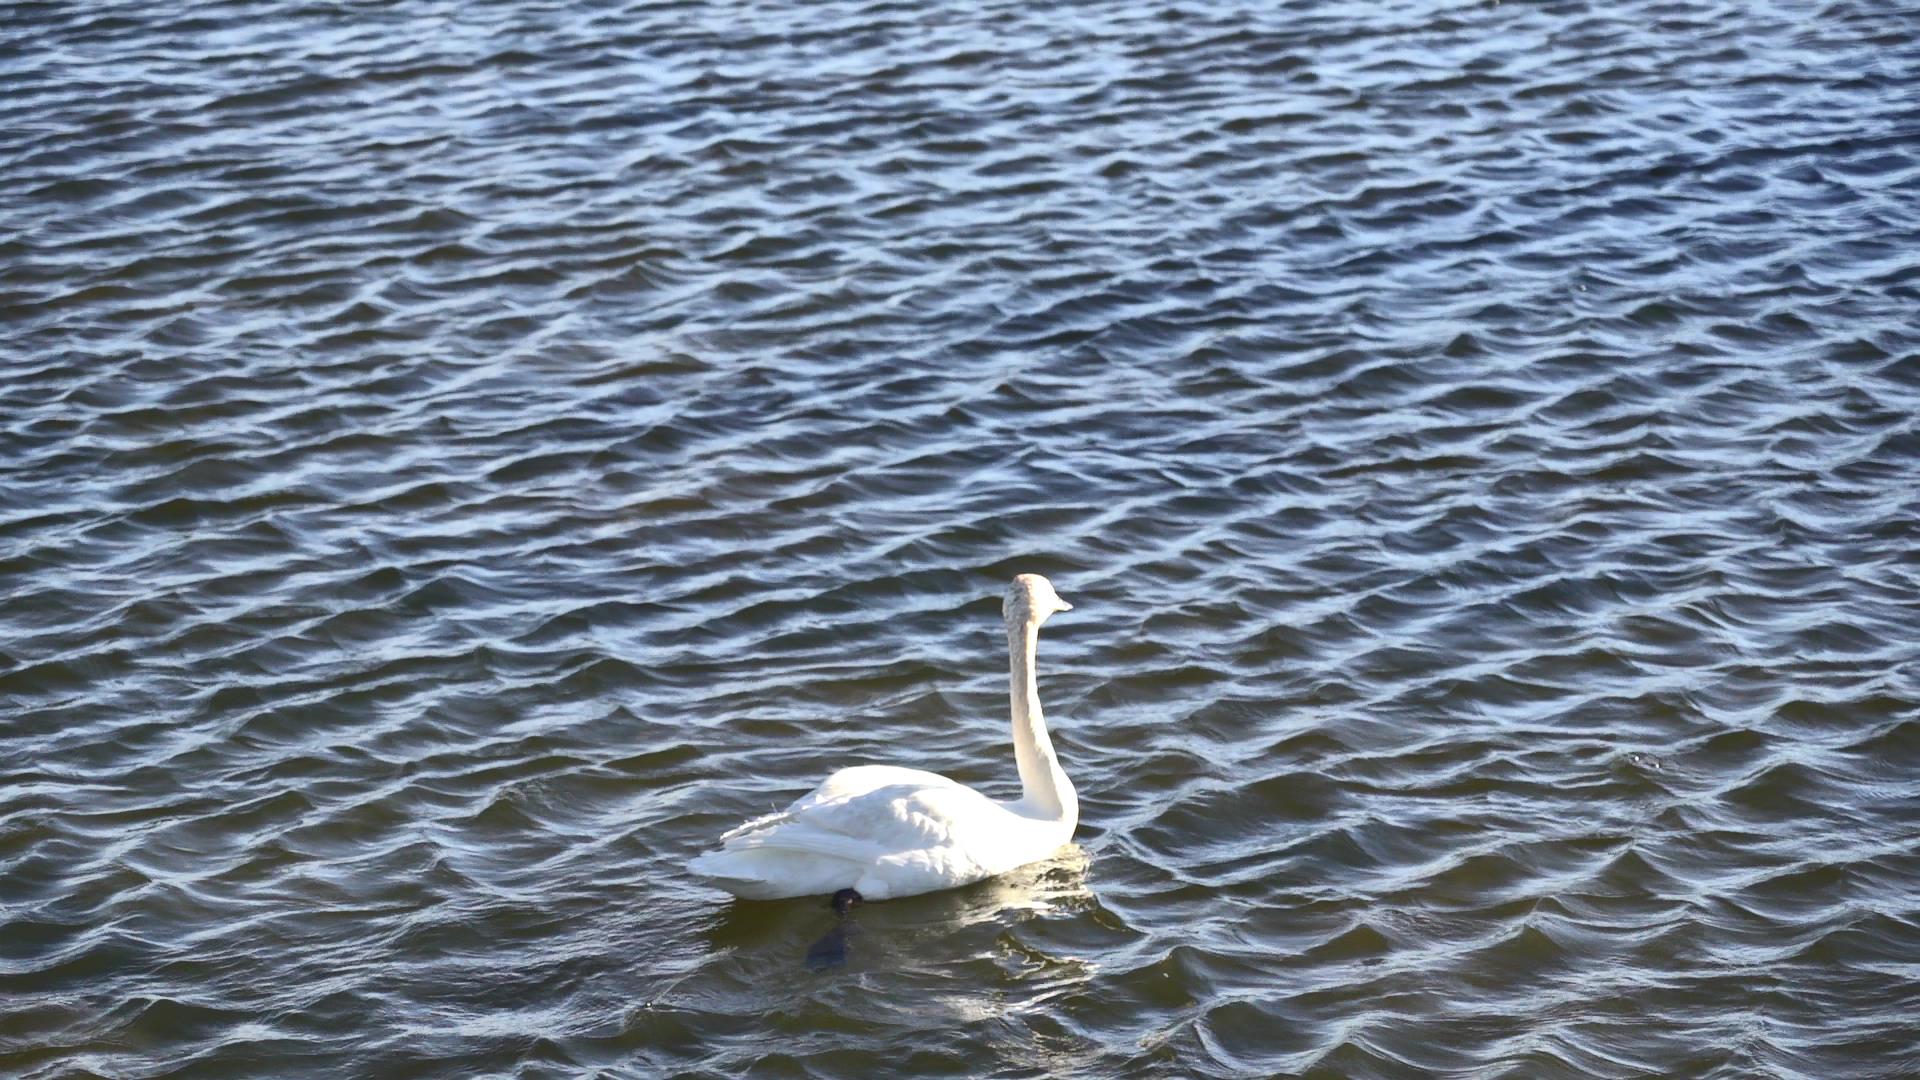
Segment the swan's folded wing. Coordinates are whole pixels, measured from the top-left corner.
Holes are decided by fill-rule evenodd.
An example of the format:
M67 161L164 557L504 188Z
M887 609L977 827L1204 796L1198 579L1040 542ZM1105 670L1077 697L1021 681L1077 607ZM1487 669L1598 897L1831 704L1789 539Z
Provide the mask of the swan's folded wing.
M943 788L965 788L948 778L928 771L888 766L855 766L838 770L811 792L801 797L785 809L754 818L722 834L720 839L723 844L817 812L828 812L853 800L886 791L892 796L901 793L896 789L931 790Z
M802 800L792 808L745 824L722 838L726 850L771 849L811 853L868 862L902 853L941 847L951 843L970 813L993 805L974 791L949 782L932 788L915 783L891 784L836 798Z

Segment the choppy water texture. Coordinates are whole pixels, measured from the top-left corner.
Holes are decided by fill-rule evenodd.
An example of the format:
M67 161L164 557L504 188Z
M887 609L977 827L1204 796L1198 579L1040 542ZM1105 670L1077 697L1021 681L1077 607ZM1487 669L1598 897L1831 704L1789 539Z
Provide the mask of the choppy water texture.
M739 1076L1905 1077L1920 1074L1920 429L1920 60L1914 12L1874 3L1181 3L10 4L0 30L0 1073L16 1077ZM1043 696L1085 803L1077 848L1014 879L857 910L844 964L806 959L834 918L819 901L731 905L680 870L721 829L858 760L932 767L1003 793L1012 783L997 593L1014 571L1044 571L1077 606L1042 637Z

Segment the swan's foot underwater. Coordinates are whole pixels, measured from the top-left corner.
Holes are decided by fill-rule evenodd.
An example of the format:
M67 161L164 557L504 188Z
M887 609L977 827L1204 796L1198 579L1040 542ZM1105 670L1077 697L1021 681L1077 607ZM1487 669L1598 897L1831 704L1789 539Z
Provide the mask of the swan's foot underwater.
M865 900L856 889L847 888L836 891L830 899L830 905L838 918L837 924L807 949L806 964L809 970L818 971L843 965L847 960L848 938L856 929L848 918L849 912Z

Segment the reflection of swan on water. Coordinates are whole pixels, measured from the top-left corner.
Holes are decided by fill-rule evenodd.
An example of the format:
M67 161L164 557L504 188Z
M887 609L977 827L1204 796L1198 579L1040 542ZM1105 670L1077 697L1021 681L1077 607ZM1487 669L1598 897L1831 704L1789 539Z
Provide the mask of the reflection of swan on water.
M1086 883L1091 860L1086 851L1076 844L1067 844L1045 859L963 889L924 898L913 907L929 909L917 918L937 918L950 932L981 924L1012 925L1034 919L1058 918L1101 908L1100 903Z
M732 971L730 979L771 992L803 973L845 969L851 972L951 973L953 963L977 962L1004 953L1011 930L1048 921L1092 918L1103 925L1113 919L1087 885L1088 854L1076 844L1066 845L1044 860L969 886L880 905L862 906L849 889L827 902L799 904L733 904L716 909L707 932L708 955L719 965L708 974ZM1065 955L1049 958L1062 972L1085 962Z
M1142 936L1093 892L1088 852L1069 843L1044 860L962 888L854 907L848 912L842 963L808 964L808 950L840 922L823 897L780 903L702 904L693 887L680 899L694 936L691 951L674 953L671 977L649 994L641 1031L663 1043L707 1030L739 1032L736 1048L708 1059L707 1072L745 1074L766 1051L765 1032L778 1030L786 1052L803 1062L838 1053L846 1032L966 1032L997 1045L996 1053L1036 1075L1100 1075L1105 1051L1065 1033L1040 1039L1018 1018L1054 999L1082 991L1101 974L1100 957L1135 944Z
M942 953L942 947L923 948L931 942L995 930L1035 920L1066 918L1092 913L1105 920L1105 909L1087 883L1090 855L1077 844L1066 844L1048 858L969 886L873 906L851 905L848 917L857 922L867 958L904 951L900 961L907 964ZM832 901L798 904L731 904L712 909L707 923L706 946L715 954L733 952L743 957L785 958L781 963L790 964L836 915L827 910Z
M1071 838L1077 822L1078 797L1056 758L1041 712L1034 669L1039 626L1052 614L1070 609L1043 576L1022 573L1010 584L1003 606L1009 641L1013 741L1023 791L1019 801L996 801L941 775L885 765L843 768L785 810L754 819L723 835L721 849L698 856L688 866L694 873L740 898L773 899L853 889L867 901L909 896L977 882L1049 857Z

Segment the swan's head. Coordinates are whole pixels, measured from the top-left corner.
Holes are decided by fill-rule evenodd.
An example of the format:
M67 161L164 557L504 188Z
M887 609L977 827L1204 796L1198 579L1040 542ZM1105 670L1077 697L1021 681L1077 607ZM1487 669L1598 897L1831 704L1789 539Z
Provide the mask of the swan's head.
M1053 613L1071 610L1072 606L1060 598L1047 578L1037 574L1020 574L1015 577L1007 590L1003 604L1003 614L1009 623L1042 623Z

